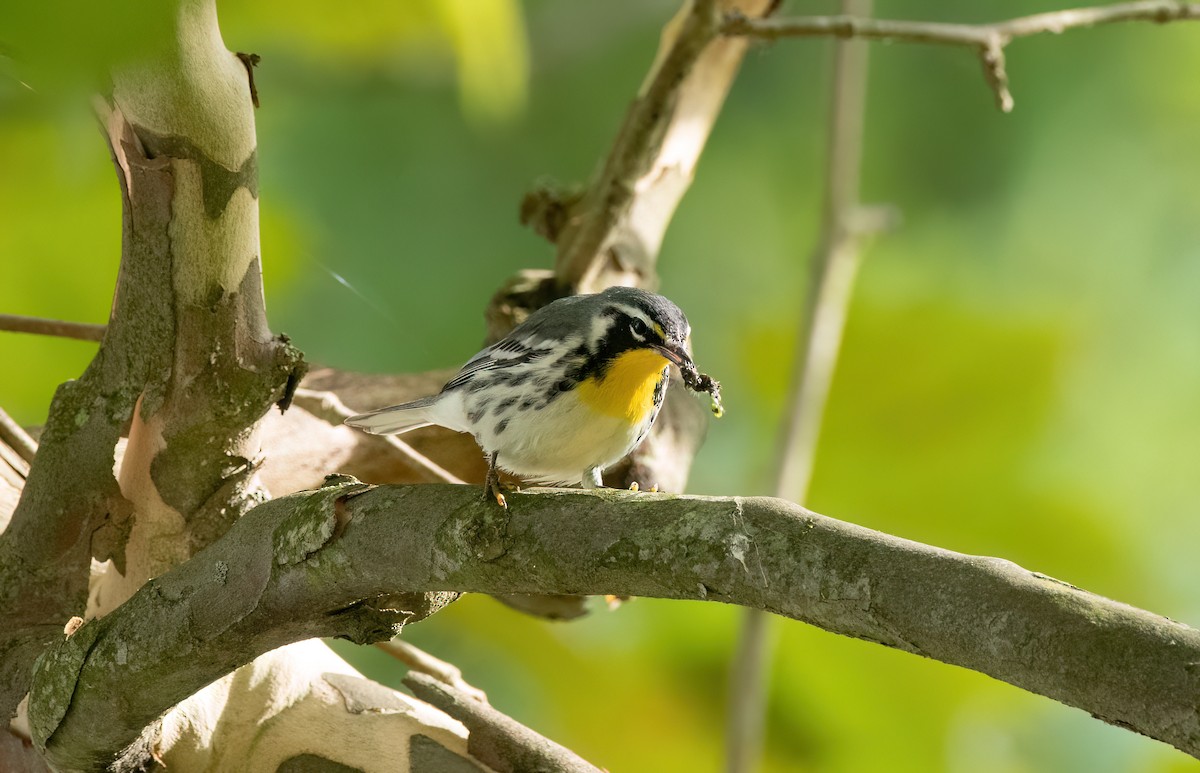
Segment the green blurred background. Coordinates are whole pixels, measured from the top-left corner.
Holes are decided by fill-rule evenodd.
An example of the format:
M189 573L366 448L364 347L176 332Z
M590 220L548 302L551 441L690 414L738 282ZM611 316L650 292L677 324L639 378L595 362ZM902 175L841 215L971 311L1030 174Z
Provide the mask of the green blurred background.
M1200 626L1200 301L1200 25L1125 25L1016 42L1008 49L1016 112L1000 115L970 52L904 44L873 46L862 196L901 208L906 225L870 247L855 298L808 504L820 512L948 549L1004 557L1089 589ZM429 0L346 4L271 1L221 4L226 45L264 56L258 72L263 259L271 320L320 364L385 373L458 365L483 339L482 311L492 291L518 268L550 266L552 249L516 222L517 201L536 180L584 181L595 170L650 62L675 1ZM728 415L713 428L693 472L691 491L718 494L766 493L820 203L830 43L793 40L752 49L662 250L662 288L689 313L699 364L724 382ZM502 709L613 771L719 770L726 676L740 612L727 606L641 600L569 625L535 622L482 598L468 598L404 635L461 668ZM1195 769L1181 753L986 677L779 620L765 771L1161 771ZM120 255L118 188L86 102L99 64L157 24L152 14L101 13L87 20L66 1L0 10L0 312L104 322ZM42 422L54 385L82 371L93 345L0 333L0 405L26 423ZM1054 2L977 1L968 9L921 0L878 3L878 16L978 22L1054 8ZM393 686L401 675L380 653L336 645L369 674ZM791 3L783 12L831 12L832 3Z

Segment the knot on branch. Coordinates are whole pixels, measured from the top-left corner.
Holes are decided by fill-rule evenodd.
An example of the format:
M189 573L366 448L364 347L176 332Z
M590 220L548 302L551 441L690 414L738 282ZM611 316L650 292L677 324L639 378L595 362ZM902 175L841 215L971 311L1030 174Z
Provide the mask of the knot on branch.
M275 562L282 566L299 563L318 552L337 537L345 527L349 517L342 506L347 499L370 490L372 486L360 482L350 476L339 475L327 477L325 486L313 492L302 492L289 498L295 502L295 507L274 530L272 542Z
M519 210L519 220L522 225L530 227L533 231L553 244L556 243L583 197L583 190L577 186L565 187L554 183L540 182L522 197Z
M292 345L288 336L284 334L280 334L273 341L273 351L277 367L287 373L286 379L282 387L282 395L275 403L281 413L285 413L290 407L297 388L309 369L309 365L305 359L302 351Z
M1014 105L1013 97L1009 89L1004 48L1008 41L1005 37L998 35L991 35L979 46L979 53L987 82L994 92L998 108L1005 113L1011 112Z
M553 271L537 269L526 269L509 278L492 297L485 314L489 344L501 339L537 309L562 296Z
M1153 21L1157 23L1163 24L1191 18L1196 14L1196 9L1193 3L1188 2L1185 0L1180 0L1172 5L1166 5L1156 10Z

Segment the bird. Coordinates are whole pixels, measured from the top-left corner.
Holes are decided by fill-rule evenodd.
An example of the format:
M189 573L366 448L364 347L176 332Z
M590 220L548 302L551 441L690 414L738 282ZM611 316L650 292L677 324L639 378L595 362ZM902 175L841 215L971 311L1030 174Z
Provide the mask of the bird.
M643 441L659 413L669 380L670 364L678 366L690 386L698 375L688 348L691 330L683 311L666 297L636 288L613 286L599 293L562 297L533 312L501 340L474 355L437 394L351 416L344 423L372 434L397 434L433 424L473 435L489 463L483 494L508 508L499 484L499 469L536 484L579 484L586 488L602 487L601 472L623 458Z

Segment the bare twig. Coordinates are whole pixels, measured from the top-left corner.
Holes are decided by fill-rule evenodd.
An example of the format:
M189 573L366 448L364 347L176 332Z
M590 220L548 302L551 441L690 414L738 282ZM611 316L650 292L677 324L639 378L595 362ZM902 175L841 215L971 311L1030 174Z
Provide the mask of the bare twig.
M880 208L862 209L859 204L859 185L867 69L867 46L857 41L841 41L837 45L831 91L832 102L828 130L828 162L824 210L818 243L811 260L811 279L785 420L780 437L775 496L803 503L807 497L823 415L835 368L859 260L860 242L869 229L885 227L891 223ZM771 621L762 610L747 609L734 659L727 724L727 769L732 773L744 773L757 769L762 743L767 681L773 639ZM860 19L870 15L872 0L843 0L843 11Z
M32 464L37 451L37 442L14 420L0 407L0 439L16 452L28 464Z
M375 646L405 665L412 671L427 675L484 704L488 702L486 692L471 685L465 681L459 668L447 662L435 657L399 637L385 641L377 642Z
M322 391L299 388L294 391L293 403L332 424L340 424L355 413L344 404L336 394L330 391ZM393 435L376 436L398 451L413 463L427 472L437 481L460 484L464 481L440 466L399 438Z
M1200 19L1200 3L1181 2L1177 0L1141 0L1104 6L1079 8L1031 15L993 23L971 24L872 19L855 14L765 19L746 18L736 15L727 16L722 29L724 34L773 39L788 37L840 37L973 47L980 56L985 75L996 96L998 106L1006 113L1012 110L1013 100L1008 84L1004 54L1005 47L1014 39L1046 33L1059 34L1068 30L1122 22L1142 21L1162 23Z
M107 325L63 321L18 315L0 314L0 331L34 334L98 342L102 340Z
M864 218L860 216L859 185L867 69L867 47L849 40L837 45L831 95L832 101L828 129L828 161L824 209L818 242L810 263L811 278L805 307L804 332L799 338L778 461L775 495L799 502L806 500L825 406L832 381L859 262ZM845 0L845 5L869 12L871 0ZM875 227L889 225L885 219L872 219Z

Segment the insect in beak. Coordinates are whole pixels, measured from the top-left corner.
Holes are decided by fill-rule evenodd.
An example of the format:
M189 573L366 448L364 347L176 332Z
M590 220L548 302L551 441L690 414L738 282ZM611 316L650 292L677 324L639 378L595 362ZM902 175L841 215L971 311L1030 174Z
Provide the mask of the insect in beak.
M669 345L659 345L655 344L650 347L659 353L682 370L694 370L695 367L689 355L682 348Z

